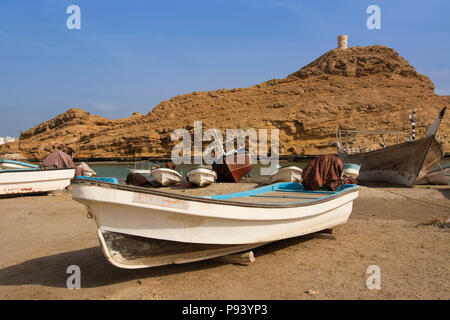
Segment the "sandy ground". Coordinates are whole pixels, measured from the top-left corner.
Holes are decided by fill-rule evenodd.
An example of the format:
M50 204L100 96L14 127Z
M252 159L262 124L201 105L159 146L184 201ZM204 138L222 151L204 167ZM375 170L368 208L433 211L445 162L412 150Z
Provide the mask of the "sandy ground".
M373 188L361 187L360 196L355 202L351 217L346 224L336 227L332 235L316 234L276 242L253 250L257 261L248 266L234 265L211 261L136 270L123 270L110 265L104 257L98 243L94 222L86 218L86 208L72 200L69 192L56 195L23 197L0 199L0 299L450 299L450 229L427 223L436 217L444 221L450 216L450 187L414 188ZM81 267L81 290L70 290L66 288L67 268L70 264ZM371 265L378 265L381 271L381 289L368 289L366 283L368 277L367 268ZM212 193L211 189L196 189L189 191L180 189L175 192ZM220 191L229 191L227 184L217 184ZM234 186L241 189L253 188L254 184Z

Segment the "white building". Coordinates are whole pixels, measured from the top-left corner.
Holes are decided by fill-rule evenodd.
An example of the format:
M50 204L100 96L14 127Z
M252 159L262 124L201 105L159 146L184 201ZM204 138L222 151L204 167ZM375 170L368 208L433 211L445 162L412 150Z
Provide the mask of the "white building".
M0 137L0 145L7 143L14 142L16 139L12 137L7 136L5 137Z

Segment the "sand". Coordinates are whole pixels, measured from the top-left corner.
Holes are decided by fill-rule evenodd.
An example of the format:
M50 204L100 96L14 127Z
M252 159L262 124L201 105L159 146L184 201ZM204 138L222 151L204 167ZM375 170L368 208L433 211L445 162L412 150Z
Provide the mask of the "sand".
M83 206L72 200L69 191L58 195L34 196L0 199L0 299L450 299L450 279L450 229L442 227L438 222L445 222L450 215L450 187L387 188L373 187L361 187L360 197L355 201L352 215L346 224L336 227L332 235L314 234L276 242L253 250L256 261L248 267L209 261L136 270L123 270L110 265L104 257L99 246L94 222L86 218L87 212ZM66 288L67 268L71 265L78 265L81 270L81 289L70 290ZM366 272L370 264L379 266L381 273L381 289L368 289L366 283L369 276ZM201 194L212 192L209 188L189 190L174 191ZM216 188L224 192L230 188L225 184L218 184ZM254 187L254 184L234 186L242 190Z

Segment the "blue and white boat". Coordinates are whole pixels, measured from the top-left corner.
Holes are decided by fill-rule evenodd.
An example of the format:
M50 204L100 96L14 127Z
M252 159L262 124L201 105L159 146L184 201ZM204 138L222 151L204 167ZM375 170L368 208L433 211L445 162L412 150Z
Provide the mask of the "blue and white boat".
M37 165L16 161L2 159L0 162L0 196L11 195L20 195L36 193L45 193L63 189L70 185L70 181L75 177L75 168L55 169L42 169Z
M37 165L29 163L17 161L4 159L0 159L0 169L4 169L2 170L9 169L35 169L35 170L39 169L39 165Z
M202 260L230 254L257 247L270 242L316 232L345 223L351 214L353 202L358 197L359 187L355 185L344 185L336 191L307 191L300 183L278 183L243 192L210 196L196 196L170 192L151 188L145 188L85 179L77 179L72 182L72 198L85 205L90 215L97 225L99 239L106 257L113 265L123 268L140 268Z

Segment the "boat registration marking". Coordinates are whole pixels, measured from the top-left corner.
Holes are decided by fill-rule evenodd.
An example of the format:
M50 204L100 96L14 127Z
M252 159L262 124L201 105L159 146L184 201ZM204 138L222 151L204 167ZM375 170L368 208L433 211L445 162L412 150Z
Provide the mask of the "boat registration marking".
M186 201L155 195L143 193L134 193L133 196L133 202L140 203L150 204L155 205L172 208L182 209L186 209L188 208L188 204Z

